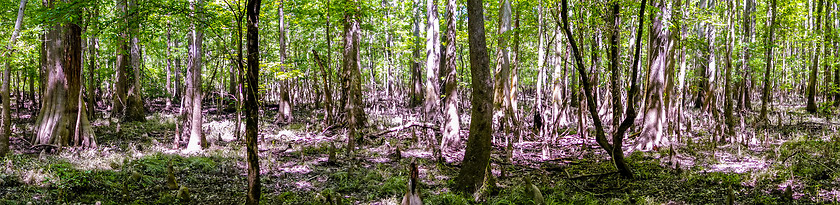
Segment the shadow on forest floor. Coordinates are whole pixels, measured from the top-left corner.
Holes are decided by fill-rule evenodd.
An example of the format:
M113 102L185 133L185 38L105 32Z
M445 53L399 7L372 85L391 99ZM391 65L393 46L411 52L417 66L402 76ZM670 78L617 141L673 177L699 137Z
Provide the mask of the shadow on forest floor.
M737 204L808 204L838 202L840 195L840 144L836 121L810 117L800 109L779 108L774 114L779 120L760 125L748 118L738 126L735 136L721 141L714 130L714 125L694 111L686 111L685 118L695 122L693 127L680 129L686 135L673 142L674 149L633 153L627 158L636 175L636 180L621 179L614 171L614 167L593 139L581 139L572 128L546 145L527 132L523 142L515 143L512 166L503 166L500 154L505 147L500 139L494 143L493 172L498 178L499 189L479 203L486 204L533 204L525 193L523 177L531 176L549 204L725 204L730 194ZM39 204L79 203L130 204L240 204L244 202L246 175L243 144L233 134L235 114L221 112L206 116L204 127L210 146L199 154L185 154L171 148L176 118L166 111L148 116L146 122L117 124L101 119L94 122L99 148L84 150L65 149L53 152L42 151L45 147L32 147L23 139L31 135L32 119L20 119L15 126L15 134L12 139L14 154L0 161L0 205L32 202ZM407 179L406 163L413 158L420 164L421 194L426 204L474 204L475 200L451 192L465 146L445 154L446 163L434 162L429 146L432 139L421 126L375 136L371 134L414 121L418 110L380 106L369 108L369 124L353 157L347 157L342 149L347 140L341 127L323 127L320 110L301 107L296 110L294 123L282 126L271 125L267 117L262 117L260 146L263 201L267 204L323 204L324 194L336 195L349 204L398 204L405 191ZM177 183L189 188L192 195L190 202L177 198L177 191L166 188L166 166L171 161ZM332 144L339 148L337 164L327 163ZM462 130L462 141L466 141L467 131ZM131 173L138 173L140 177L132 180ZM260 116L274 116L271 110ZM634 140L630 139L624 147L630 147ZM547 155L543 155L544 146L548 148Z

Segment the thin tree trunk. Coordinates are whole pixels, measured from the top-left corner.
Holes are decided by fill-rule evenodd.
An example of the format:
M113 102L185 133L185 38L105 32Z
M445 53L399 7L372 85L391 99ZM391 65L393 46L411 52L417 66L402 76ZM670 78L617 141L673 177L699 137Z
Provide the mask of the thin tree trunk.
M257 141L259 129L258 128L258 98L259 70L259 34L258 25L261 0L247 0L247 47L248 51L247 88L246 92L247 98L245 99L246 109L246 149L248 169L248 188L246 200L246 205L258 205L261 195L259 159Z
M601 147L604 148L611 157L616 167L621 175L628 178L633 178L632 172L624 159L624 155L621 148L625 132L633 123L637 114L634 107L636 97L635 96L639 89L636 83L636 79L638 72L638 63L640 48L641 38L644 22L644 14L646 1L642 0L639 17L639 25L636 36L636 44L631 75L631 87L628 93L628 100L626 113L626 117L619 126L616 132L613 136L613 144L609 143L606 138L604 129L600 118L598 114L593 93L594 87L590 84L588 75L583 64L579 49L570 29L568 18L568 6L566 0L562 0L561 14L563 25L563 29L569 42L575 62L575 65L580 77L586 99L588 109L593 120L596 130L596 140Z
M759 119L767 120L767 104L769 104L771 99L770 96L770 73L773 68L773 50L774 38L774 30L776 26L775 20L776 14L776 0L771 0L771 7L770 12L771 17L768 23L767 23L769 27L767 37L766 48L767 48L765 57L766 65L764 75L764 82L762 100L761 110Z
M810 73L808 82L807 93L807 101L806 110L810 113L816 113L817 109L816 100L816 93L817 75L819 67L820 51L820 45L814 42L813 63L810 69ZM817 7L816 16L816 21L814 24L816 29L813 31L819 33L821 28L820 19L821 21L822 12L823 0L819 0Z
M753 83L752 82L752 68L749 62L751 54L751 46L743 46L742 71L742 81L741 85L742 91L742 96L739 100L739 107L744 111L752 110L751 99ZM742 38L743 44L751 44L753 40L753 26L754 18L752 14L755 8L754 0L746 0L746 6L744 10L743 21L744 37Z
M289 85L286 79L281 79L278 86L280 95L279 98L279 103L278 112L275 118L274 124L289 123L293 120L291 102L290 104ZM286 59L286 43L284 17L284 0L280 0L278 3L278 41L280 53L278 57L280 62L281 66L280 70L285 73L286 69L285 63Z
M12 54L12 47L17 39L21 27L23 22L24 13L27 1L28 0L21 0L14 29L11 38L6 47L5 58L6 56L6 69L3 71L2 76L3 81L0 90L0 95L2 98L2 115L0 115L2 122L2 133L0 133L0 157L5 156L9 151L9 140L11 133L11 126L10 103L10 89L9 87L11 67L9 58ZM22 104L21 96L18 96L18 104Z
M166 89L165 109L167 110L171 109L172 104L171 100L173 96L172 87L172 58L171 47L173 47L171 37L171 28L168 26L166 36L167 41L166 48L166 78L165 91ZM169 21L167 21L167 25L171 25Z
M458 91L458 76L456 66L456 23L455 18L456 0L447 0L445 16L447 24L446 31L446 43L443 72L445 74L444 79L444 113L445 123L442 131L443 135L440 150L444 152L457 146L460 142L459 131L460 133L460 123L459 114L457 106L459 100Z
M420 36L419 32L420 16L420 9L419 5L415 7L414 16L414 35L413 56L411 68L411 72L412 90L410 94L410 101L409 103L410 107L415 107L420 105L423 101L423 86L421 74L421 70L419 61L420 57ZM416 0L418 2L414 4L419 4L420 0Z

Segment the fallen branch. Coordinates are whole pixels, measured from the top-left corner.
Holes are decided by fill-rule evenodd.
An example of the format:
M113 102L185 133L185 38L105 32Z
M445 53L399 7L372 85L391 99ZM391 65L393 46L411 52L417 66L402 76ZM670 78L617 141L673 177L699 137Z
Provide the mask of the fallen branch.
M438 127L431 123L425 123L413 121L407 123L400 126L390 128L381 132L369 135L372 137L378 137L392 132L396 132L399 131L413 127L419 127L423 128L430 129L438 130Z

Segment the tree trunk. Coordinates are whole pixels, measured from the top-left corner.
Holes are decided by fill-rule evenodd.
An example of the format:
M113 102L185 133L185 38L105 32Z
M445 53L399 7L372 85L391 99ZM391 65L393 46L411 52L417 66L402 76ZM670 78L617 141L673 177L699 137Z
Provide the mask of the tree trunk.
M247 72L247 84L245 104L246 104L246 147L248 170L248 188L246 200L246 205L258 205L261 193L260 178L259 157L257 140L259 132L258 125L258 95L259 73L259 36L258 25L261 0L247 0L247 49L248 53Z
M767 120L767 106L770 102L770 74L772 69L774 68L773 63L773 50L774 38L774 30L776 26L775 20L776 14L776 0L771 0L771 7L770 12L771 17L767 23L769 28L768 31L766 45L765 47L767 48L765 57L766 65L764 75L764 82L762 98L761 110L759 119Z
M621 119L622 106L621 99L621 93L619 92L621 83L621 69L619 66L620 52L619 54L620 40L620 28L621 24L620 15L620 6L618 1L610 1L608 6L610 10L608 14L607 25L609 29L607 33L609 50L608 51L610 78L610 88L611 102L613 106L612 111L612 127L618 127Z
M814 42L813 47L814 45L813 59L810 71L807 90L807 101L806 110L810 113L816 113L817 109L816 100L816 93L817 75L819 67L820 45ZM817 7L816 16L816 21L814 24L816 29L813 31L819 33L821 28L821 24L820 22L822 13L823 0L819 0Z
M172 67L172 57L171 48L173 47L171 37L171 25L168 20L167 23L170 27L167 28L166 39L166 56L167 54L166 61L166 81L165 88L166 92L165 101L165 109L167 110L171 109L172 104L171 100L173 96L172 87L172 72L173 74Z
M65 22L63 26L57 23L47 29L45 48L45 66L49 71L44 90L44 97L41 109L36 122L36 131L32 144L48 144L62 146L71 146L92 147L96 146L95 138L86 114L84 104L80 97L80 86L82 66L81 62L81 28L73 22ZM54 9L55 1L45 2L47 9Z
M445 74L444 79L444 119L443 138L441 142L441 151L444 152L457 146L460 142L459 131L460 133L460 122L458 109L457 105L459 100L458 91L458 77L455 60L456 54L456 23L455 18L456 0L447 0L445 17L447 22L446 33L446 43L443 72Z
M421 70L419 61L420 57L420 36L419 32L420 16L420 9L419 5L415 6L414 21L414 35L413 56L411 68L411 72L412 90L410 94L410 101L409 103L410 107L415 107L420 105L423 101L423 86L421 74ZM417 0L417 4L419 4L420 0Z
M203 118L202 107L202 80L201 76L203 65L203 51L202 47L203 41L203 25L198 23L193 23L188 52L187 72L185 77L186 92L184 96L184 106L182 116L184 120L182 128L183 129L181 139L188 141L185 152L194 152L199 150L206 146L206 140L201 130ZM201 19L202 8L203 0L191 0L190 5L191 9L195 18Z
M0 125L2 125L2 133L0 133L0 157L5 156L9 151L9 140L11 133L10 97L10 75L11 71L10 58L12 54L12 49L18 36L21 27L27 0L21 0L14 29L12 35L5 52L6 56L6 68L2 74L2 86L0 86L0 95L2 98L2 115L0 115L2 121ZM22 103L21 96L18 96L18 104Z
M356 129L364 126L366 121L366 116L363 105L361 87L362 80L359 65L360 54L359 50L360 30L358 16L355 12L359 10L358 2L354 0L348 0L345 11L344 34L343 42L344 46L343 53L343 65L345 80L343 91L346 98L344 110L349 129L348 140L348 154L354 149L355 143Z
M499 0L499 6L497 44L496 60L494 80L494 90L493 105L495 113L494 114L494 120L498 120L500 126L498 127L500 130L504 130L503 123L506 106L504 104L505 92L508 90L510 73L510 66L509 47L508 43L509 37L508 33L511 29L511 4L509 0Z
M456 180L456 190L466 193L472 193L476 191L483 182L486 169L489 164L491 149L492 120L493 104L492 106L493 97L492 82L487 51L484 27L484 21L483 0L468 0L467 3L470 65L471 69L472 84L471 117L470 130L462 166Z
M742 91L740 95L742 96L739 100L739 106L741 110L746 111L752 110L751 100L752 88L753 85L752 80L752 68L749 63L751 58L751 46L743 46L742 71L742 80L741 85ZM746 5L744 9L743 21L744 37L742 38L743 44L747 45L752 44L754 26L753 28L754 17L752 13L755 8L754 0L746 0Z
M583 86L584 94L586 98L587 107L596 129L596 140L601 147L606 150L611 157L616 167L621 175L628 178L633 178L632 172L624 159L624 155L621 148L625 132L633 123L637 114L634 107L637 93L639 88L636 83L636 79L638 72L638 62L640 50L641 36L644 23L644 14L646 1L642 0L639 17L639 25L636 36L636 46L634 54L631 76L631 86L628 92L628 100L626 113L626 117L619 126L613 136L613 140L612 144L607 141L602 123L598 113L593 94L594 89L589 80L588 74L585 70L579 49L570 29L568 18L567 0L562 0L561 15L564 32L569 42L575 62L575 66L580 76L580 81Z
M438 74L440 62L440 49L439 26L438 10L437 5L437 0L426 0L427 21L426 28L426 73L424 111L427 121L434 122L436 121L440 111L439 78Z
M734 28L733 24L734 8L734 2L728 2L728 11L731 12L728 19L727 24L726 48L724 61L725 65L724 90L724 114L726 129L726 135L721 137L722 140L725 137L732 137L734 134L734 122L735 120L733 116L733 104L732 87L731 89L732 81L732 69L733 67L731 58L732 54L733 44L735 40L734 37Z
M293 120L292 111L292 107L290 101L289 87L288 83L286 79L281 79L279 83L279 91L280 95L279 102L278 112L275 118L274 124L285 124L289 123ZM280 72L286 72L286 68L285 64L286 58L286 39L284 19L284 0L280 0L278 3L278 41L280 52L278 58L281 65Z
M667 121L665 113L666 109L664 106L664 92L666 77L666 71L669 67L671 59L670 52L673 44L670 38L670 29L664 24L671 20L665 14L670 13L669 8L666 3L661 0L653 0L650 5L661 11L660 15L651 15L650 33L648 55L648 67L649 69L647 81L644 114L644 123L641 134L636 142L636 149L646 151L658 148L668 143L668 138L663 137L663 129Z
M330 63L325 63L321 58L319 54L314 49L312 50L314 58L320 69L322 74L322 81L325 86L324 96L325 102L325 108L326 112L325 117L325 122L329 125L332 121L332 108L333 104L332 99L332 89L330 85L330 81L329 76L332 74L328 67Z
M136 20L137 13L132 12L137 9L135 0L121 0L117 2L117 9L122 12L123 18L126 24L127 33L120 34L117 47L117 67L115 89L114 105L112 109L112 115L119 117L128 122L135 121L145 121L145 112L141 95L140 78L140 71L141 61L139 43L137 37L139 24Z
M534 100L533 121L534 125L533 129L538 137L543 140L544 136L542 118L544 120L542 102L543 95L542 91L544 82L543 82L546 66L546 56L547 46L545 45L546 27L544 12L544 8L542 4L542 0L539 0L537 9L538 27L538 46L537 48L538 52L537 67L538 73L536 81L536 86L535 90L536 96Z

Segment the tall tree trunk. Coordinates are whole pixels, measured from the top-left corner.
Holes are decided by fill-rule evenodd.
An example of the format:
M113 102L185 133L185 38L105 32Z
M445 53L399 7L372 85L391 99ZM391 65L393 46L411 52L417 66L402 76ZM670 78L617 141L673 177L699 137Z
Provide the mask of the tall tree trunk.
M739 106L741 110L747 111L752 110L751 99L751 91L753 86L752 79L752 68L749 62L751 58L751 46L743 46L742 71L742 80L741 84L742 92L740 95L742 96L739 100ZM754 0L746 0L746 5L744 9L743 20L744 37L742 39L742 43L747 45L752 44L753 38L753 29L754 17L752 14L755 8L755 4Z
M425 100L424 109L427 121L436 121L440 111L439 79L440 51L439 23L437 3L437 0L426 0L427 21L426 24L426 65Z
M328 67L330 63L325 63L321 58L319 54L314 49L312 50L314 58L320 69L322 74L322 81L325 86L324 94L326 115L325 113L325 122L329 125L332 121L332 108L333 104L332 99L332 89L330 85L330 81L329 76L332 74Z
M767 119L767 106L770 102L770 74L772 69L774 68L773 63L773 54L774 34L774 30L776 26L775 18L776 16L776 0L771 0L771 5L770 13L771 17L767 23L769 28L767 35L766 47L765 64L766 65L764 75L764 83L762 95L762 99L761 110L760 114L759 119Z
M726 48L724 60L725 65L724 90L724 114L726 129L726 133L725 137L731 137L734 133L734 122L735 120L733 114L733 98L731 84L732 86L732 68L733 68L731 56L732 56L733 44L735 40L734 37L734 25L733 17L735 12L734 3L730 1L728 4L728 12L732 12L728 15L729 17L727 23ZM721 140L725 139L721 136Z
M125 24L127 33L122 33L118 41L117 67L115 89L114 105L112 109L112 115L120 117L126 121L145 121L145 111L141 94L140 79L140 70L141 62L139 42L137 37L138 35L139 24L137 20L136 4L135 0L122 0L117 2L117 8L122 14ZM128 4L126 9L126 3Z
M658 148L667 143L668 138L663 137L663 129L667 121L665 113L666 109L664 106L664 91L666 79L666 72L671 62L670 53L673 43L670 38L670 29L664 24L670 21L669 16L664 14L671 13L667 3L662 0L653 0L650 5L656 8L661 12L659 15L651 15L650 33L648 55L648 67L649 69L647 81L644 114L644 123L641 134L636 142L636 149L647 151Z
M412 89L410 95L410 101L409 105L412 107L420 106L423 101L423 91L422 74L419 61L420 57L420 31L419 27L420 21L420 9L419 4L420 0L417 0L414 13L414 28L413 35L414 33L413 55L411 69L411 73Z
M440 148L443 153L459 144L460 121L458 109L457 105L459 100L458 91L458 76L456 66L456 23L455 18L456 0L447 0L445 16L447 24L446 31L446 43L443 72L445 74L444 79L444 118L443 137Z
M356 129L364 126L366 121L366 116L363 105L361 87L362 82L359 63L360 55L359 48L360 34L360 30L357 12L360 10L357 0L347 0L345 9L344 35L343 42L344 46L343 53L343 66L345 81L343 89L346 100L344 110L349 129L348 140L348 154L354 149L355 143Z
M81 55L81 28L74 22L66 22L62 23L55 23L47 29L45 48L45 66L49 71L44 90L44 97L41 110L37 119L33 144L49 144L61 146L71 146L92 147L96 146L95 138L86 114L84 103L80 97L81 86L80 86L82 66ZM57 1L43 2L48 9L53 10Z
M580 76L580 81L583 86L584 94L586 98L587 107L596 129L596 140L601 147L606 150L611 157L616 167L621 175L628 178L633 178L632 172L624 159L624 155L622 149L622 143L625 133L632 125L637 113L634 108L638 87L636 79L638 75L638 62L640 50L641 36L644 23L644 14L646 1L642 0L639 16L639 25L636 36L636 47L634 53L633 63L631 75L631 86L628 92L628 100L626 113L626 117L619 126L616 132L613 136L613 140L612 144L607 141L602 123L598 113L593 92L594 89L589 80L588 73L584 67L579 49L570 29L568 18L568 6L566 0L562 0L561 15L564 32L569 42L574 58L576 68Z
M171 47L173 47L171 36L171 25L169 21L167 21L168 26L167 29L166 38L167 42L166 46L166 78L165 91L166 89L165 109L167 110L171 109L172 104L171 100L173 96L172 87L173 89L172 82L172 58Z
M260 179L259 157L257 140L259 132L258 125L258 95L259 73L259 32L258 25L261 0L248 0L246 8L247 10L247 47L248 55L247 70L247 83L245 105L246 103L246 147L248 174L248 188L246 200L246 205L258 205L259 203L261 190Z
M546 56L547 46L545 45L546 27L544 12L544 8L542 4L542 0L539 0L537 9L538 27L538 48L537 46L538 54L537 65L538 75L536 81L536 89L535 87L536 96L534 102L533 120L534 126L534 131L537 132L538 138L543 139L544 132L543 131L543 110L542 103L543 91L542 91L544 82L543 82L546 66Z
M293 120L292 111L292 107L290 102L289 85L286 79L281 79L279 83L279 91L280 95L279 102L278 112L275 118L274 124L289 123ZM286 58L286 35L284 19L284 0L280 0L278 3L278 39L279 48L280 52L278 57L281 65L280 72L286 72L286 68L285 64Z
M5 156L9 151L9 140L11 133L11 126L10 103L10 88L9 84L10 80L11 64L9 59L12 54L12 50L23 22L24 13L27 0L21 0L14 29L11 38L6 47L5 55L6 59L6 68L2 74L2 86L0 86L0 97L2 97L2 113L0 117L2 128L2 133L0 133L0 157ZM18 104L22 103L21 96L18 96Z
M807 101L806 110L810 113L816 113L817 109L816 100L816 93L817 75L819 67L820 51L820 45L814 42L813 46L814 48L812 65L811 65L808 83L807 92ZM820 22L822 14L823 0L819 0L819 2L817 5L816 18L816 22L814 24L816 28L813 32L819 33L821 28L821 24Z
M95 110L97 99L95 94L95 90L97 89L98 85L95 80L94 75L96 71L97 61L97 54L98 40L95 36L90 38L89 50L90 56L88 57L89 61L88 76L87 100L88 116L91 119L96 119ZM95 13L99 14L98 13L98 8L97 8Z
M499 129L504 130L503 124L505 110L506 108L504 104L505 92L508 90L510 73L510 66L509 47L508 43L509 37L508 33L511 29L511 5L510 0L499 0L499 6L497 44L496 60L494 80L494 93L493 104L495 113L494 114L494 120L498 120L500 126Z
M131 13L129 17L129 32L131 36L130 50L131 76L129 76L129 86L127 90L127 102L124 115L125 120L130 121L145 121L145 110L142 97L141 78L142 59L140 46L138 36L140 36L139 27L140 27L138 17L139 14L137 6L137 0L129 0L129 9Z
M189 59L187 64L186 85L187 92L184 97L186 102L183 110L184 126L183 125L182 139L189 139L185 151L186 152L194 152L199 150L206 145L206 140L201 129L203 121L202 106L202 79L203 57L204 53L202 48L203 40L203 26L198 23L193 23L193 28L190 36L189 52L188 50ZM190 0L190 6L196 19L202 19L202 14L203 0Z
M466 193L473 193L480 187L484 179L486 169L489 164L491 151L492 117L493 107L492 103L493 99L493 95L492 82L487 51L484 24L483 0L468 0L467 5L469 44L470 66L472 82L471 119L469 136L463 160L463 164L456 179L456 190Z
M608 28L607 37L608 35L608 44L609 48L608 53L610 77L610 93L612 106L612 127L618 127L621 119L622 108L620 88L621 74L621 70L619 66L620 52L619 54L620 40L620 28L621 24L620 15L620 6L618 1L610 1L608 6L610 11L608 14L607 24Z

